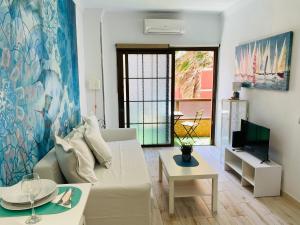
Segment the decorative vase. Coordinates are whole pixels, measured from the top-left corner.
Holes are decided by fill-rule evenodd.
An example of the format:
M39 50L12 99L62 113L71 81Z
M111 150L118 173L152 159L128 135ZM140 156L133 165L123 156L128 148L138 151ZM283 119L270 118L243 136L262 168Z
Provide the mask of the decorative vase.
M190 145L185 145L181 146L182 157L182 161L185 162L191 162L191 154L193 150L192 146Z

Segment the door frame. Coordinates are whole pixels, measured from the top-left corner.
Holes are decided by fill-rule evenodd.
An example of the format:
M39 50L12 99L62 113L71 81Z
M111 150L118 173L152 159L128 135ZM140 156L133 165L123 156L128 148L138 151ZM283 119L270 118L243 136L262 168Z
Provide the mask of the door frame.
M158 52L162 54L171 54L172 67L171 70L171 105L171 144L161 145L148 145L143 147L155 147L174 146L174 114L175 92L175 51L213 51L214 53L213 83L212 109L211 128L211 145L215 145L215 128L216 122L216 103L217 89L219 61L219 46L214 47L178 47L156 48L151 47L149 48L116 48L117 58L117 77L118 93L119 127L123 129L125 124L124 117L124 105L123 96L124 92L123 83L123 59L122 57L124 53L131 54L157 54ZM129 104L128 100L126 106L127 110L127 121L130 115L128 114ZM126 89L126 94L128 97L128 89ZM128 58L124 59L128 61ZM126 78L126 83L128 80ZM128 74L128 71L125 72ZM128 83L126 84L128 87Z
M217 88L218 72L219 52L219 46L215 46L217 47L170 47L174 53L174 57L176 51L213 51L214 53L214 58L213 77L213 89L212 104L211 133L211 145L215 146L215 128L216 122L215 124L216 116L216 104ZM174 77L175 79L175 72L176 72L174 67ZM174 83L174 88L172 89L175 89L175 80ZM174 66L175 66L175 60L174 62ZM175 100L173 97L173 101Z
M170 132L171 130L170 136L171 140L170 144L143 145L141 147L170 147L174 146L174 101L175 91L174 93L175 81L175 55L170 47L165 48L156 48L152 47L146 48L122 48L116 47L117 59L117 77L118 95L119 125L120 129L125 127L124 114L125 111L124 106L124 89L123 84L123 67L124 69L123 60L123 54L167 54L171 55L171 66L172 64L171 73L171 82L170 86L171 90L171 95L170 97L171 103ZM125 101L127 102L126 107L126 112L127 122L130 118L129 109L129 101ZM126 96L129 97L129 91L127 87L126 92ZM130 80L126 79L126 86L128 87L129 81ZM125 57L126 64L128 64L128 57ZM126 74L128 74L128 67L124 67L126 68ZM130 126L127 124L127 128Z

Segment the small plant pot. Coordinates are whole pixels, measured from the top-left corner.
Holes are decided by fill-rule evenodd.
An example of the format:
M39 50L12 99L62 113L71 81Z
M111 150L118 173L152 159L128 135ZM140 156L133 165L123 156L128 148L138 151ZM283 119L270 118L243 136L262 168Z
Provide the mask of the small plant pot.
M188 145L185 145L181 146L182 157L182 161L185 162L191 162L191 154L193 150L192 146Z

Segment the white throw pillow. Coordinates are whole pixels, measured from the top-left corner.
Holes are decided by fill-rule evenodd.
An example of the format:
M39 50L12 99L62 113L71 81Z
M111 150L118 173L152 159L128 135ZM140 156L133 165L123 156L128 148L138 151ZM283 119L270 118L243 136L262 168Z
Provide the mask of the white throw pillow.
M94 183L98 181L98 180L94 172L95 160L89 148L85 142L83 138L77 137L76 135L68 140L63 139L55 135L56 149L55 147L58 162L62 172L69 184L70 183L78 183L87 182Z
M112 155L111 151L109 147L102 137L99 128L98 129L92 126L87 123L86 125L86 129L84 135L86 142L87 143L94 154L97 160L100 164L106 166L104 167L109 168L111 164L112 159Z
M87 144L83 138L72 138L69 142L74 149L80 153L85 160L89 163L90 167L94 169L95 165L95 159L93 155L93 154L89 148Z
M84 124L81 124L81 125L75 128L73 128L73 131L71 133L69 138L67 139L78 137L84 138L85 127Z
M84 120L85 124L90 126L94 128L95 129L99 130L100 132L99 123L97 117L95 115L91 115L87 117L84 117Z

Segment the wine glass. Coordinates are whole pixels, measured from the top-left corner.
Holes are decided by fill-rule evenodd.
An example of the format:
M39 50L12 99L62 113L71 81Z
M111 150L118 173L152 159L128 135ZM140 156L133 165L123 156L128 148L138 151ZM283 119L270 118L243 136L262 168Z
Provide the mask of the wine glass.
M34 206L34 202L41 190L40 179L38 174L37 173L34 173L23 176L23 178L21 184L21 188L23 193L27 194L28 198L30 202L32 211L32 215L24 222L27 224L35 224L42 220L41 219L41 218L35 214Z

